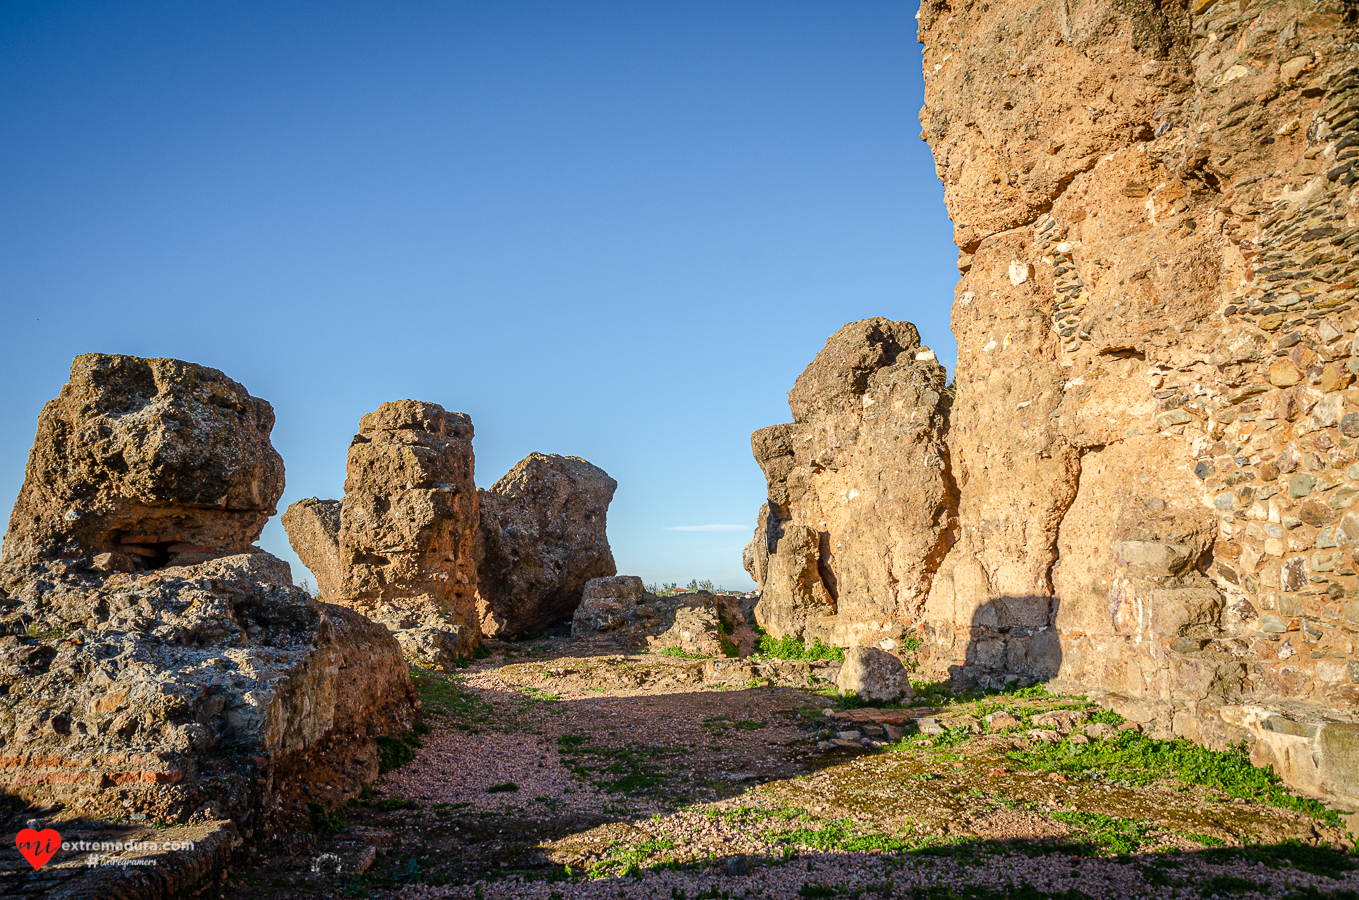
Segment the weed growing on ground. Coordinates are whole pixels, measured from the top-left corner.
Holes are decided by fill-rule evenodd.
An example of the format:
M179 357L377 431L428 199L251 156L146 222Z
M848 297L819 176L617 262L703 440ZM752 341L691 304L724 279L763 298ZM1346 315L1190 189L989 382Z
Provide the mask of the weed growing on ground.
M844 650L840 648L830 647L819 639L814 639L812 644L808 645L797 639L789 636L776 640L768 635L762 628L755 626L755 631L758 637L757 654L768 658L805 661L825 661L844 662Z
M1113 710L1108 708L1102 708L1093 713L1090 722L1095 723L1108 724L1115 727L1124 724L1125 719Z
M330 812L321 804L317 802L309 802L308 807L310 830L320 836L328 836L337 832L345 827L347 823L346 819L342 811Z
M475 733L495 722L498 716L494 706L471 692L460 687L461 675L444 675L427 669L414 669L411 674L426 714L447 717L452 725L468 732Z
M409 732L398 737L380 736L376 739L380 755L379 762L379 773L384 774L394 770L412 761L423 744L419 736L413 732Z
M708 655L699 653L688 652L679 647L666 647L660 651L660 655L677 658L692 659L701 659L712 658Z
M619 844L612 845L606 858L589 864L586 873L590 878L622 877L640 874L643 868L654 868L672 866L674 860L669 856L662 860L647 864L648 858L660 852L676 849L675 841L668 839L652 839L630 846Z
M760 730L768 725L767 721L755 720L734 720L724 715L706 718L702 723L705 728L711 728L720 731L733 728L744 731Z
M724 656L728 658L739 657L740 653L739 649L730 639L734 629L734 623L719 612L718 617L718 629L720 646Z
M942 682L921 682L912 682L912 687L916 697L912 704L917 705L935 707L945 707L952 703L956 698L946 684Z
M1095 778L1129 787L1141 787L1162 779L1175 779L1183 784L1210 787L1234 798L1241 798L1307 814L1333 825L1340 825L1339 815L1316 800L1298 797L1289 792L1273 770L1252 766L1243 744L1219 753L1195 744L1184 738L1165 740L1149 738L1133 731L1124 731L1113 739L1076 745L1068 741L1010 753L1010 758L1032 768L1059 772L1070 777Z
M632 793L659 785L676 776L657 763L659 759L683 754L684 750L656 746L615 748L589 744L587 737L580 735L563 735L558 738L558 750L566 767L575 774L590 781L596 786L611 793Z
M530 700L545 703L553 703L562 699L560 695L544 691L537 688L530 687L523 690L525 694Z
M856 852L899 852L912 849L913 843L901 837L874 832L865 832L856 828L850 818L823 823L820 828L801 828L781 830L771 834L770 838L791 847L804 848L827 852L833 851Z
M912 888L896 895L913 900L1090 900L1089 895L1075 889L1058 892L1042 891L1023 881L1019 885L997 888L975 885L936 885Z
M1195 886L1201 896L1206 897L1214 895L1229 895L1266 890L1270 887L1267 883L1258 882L1230 875L1219 875L1199 882Z
M1071 826L1078 836L1096 852L1122 856L1137 852L1146 841L1146 837L1155 827L1152 823L1120 818L1097 813L1077 811L1059 811L1051 814L1052 818Z
M365 807L381 812L388 812L414 805L414 802L398 797L392 797L381 799L376 799L376 793L372 792L365 796L361 793L360 798L352 798L348 801L348 805Z
M1293 868L1315 875L1337 878L1359 865L1353 854L1328 847L1305 844L1297 840L1289 840L1277 844L1211 848L1199 852L1200 857L1210 862L1223 863L1243 859L1275 868Z

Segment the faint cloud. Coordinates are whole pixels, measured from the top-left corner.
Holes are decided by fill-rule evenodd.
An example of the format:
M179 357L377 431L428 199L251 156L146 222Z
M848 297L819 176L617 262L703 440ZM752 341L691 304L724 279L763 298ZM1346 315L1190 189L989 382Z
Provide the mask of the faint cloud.
M663 529L670 531L713 532L727 532L742 531L746 530L745 526L728 524L707 524L703 525L670 526Z

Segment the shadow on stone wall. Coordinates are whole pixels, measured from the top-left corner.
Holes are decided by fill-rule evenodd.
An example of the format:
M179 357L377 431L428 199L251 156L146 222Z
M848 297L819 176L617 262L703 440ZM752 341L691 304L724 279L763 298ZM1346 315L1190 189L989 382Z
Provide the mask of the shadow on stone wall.
M994 599L978 607L972 618L964 664L949 666L949 682L954 689L972 688L998 690L1013 684L1023 687L1050 680L1058 674L1062 661L1062 648L1055 626L1060 598L1044 596L1007 596Z

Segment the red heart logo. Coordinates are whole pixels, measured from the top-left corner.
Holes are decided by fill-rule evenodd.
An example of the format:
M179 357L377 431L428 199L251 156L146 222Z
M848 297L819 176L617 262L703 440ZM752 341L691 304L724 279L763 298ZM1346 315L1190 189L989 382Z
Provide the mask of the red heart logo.
M61 837L57 831L49 828L39 832L29 827L20 831L16 836L16 845L18 849L35 869L39 869L48 862L61 845Z

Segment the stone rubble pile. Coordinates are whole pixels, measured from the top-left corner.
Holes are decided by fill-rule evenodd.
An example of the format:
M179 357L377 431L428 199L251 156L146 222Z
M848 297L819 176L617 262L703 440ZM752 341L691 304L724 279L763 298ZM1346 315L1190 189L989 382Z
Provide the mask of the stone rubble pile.
M572 622L572 637L587 640L606 640L624 648L658 651L673 650L695 657L720 656L748 656L756 648L752 599L729 594L716 594L706 591L684 592L666 596L651 595L637 576L614 576L594 579L587 582Z

